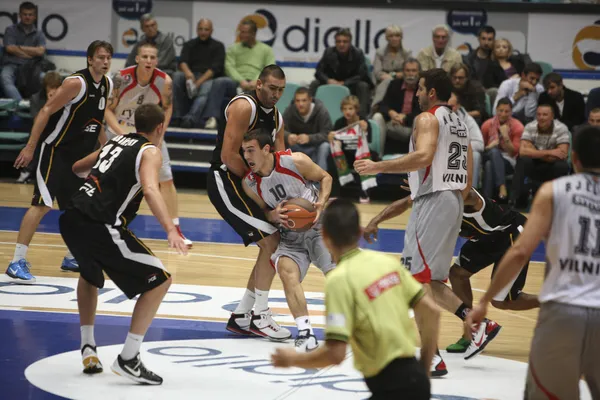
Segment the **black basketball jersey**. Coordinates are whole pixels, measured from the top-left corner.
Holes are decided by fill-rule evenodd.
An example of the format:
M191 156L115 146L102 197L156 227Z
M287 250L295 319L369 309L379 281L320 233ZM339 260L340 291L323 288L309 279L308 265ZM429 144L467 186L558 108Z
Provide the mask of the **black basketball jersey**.
M45 143L56 148L69 149L77 159L82 158L94 150L101 128L104 122L104 112L113 87L111 79L104 75L98 84L94 81L88 67L71 75L65 79L79 79L82 85L79 94L60 110L52 114L42 134Z
M97 160L84 184L72 198L71 203L72 207L77 209L92 220L115 226L127 225L136 215L143 197L142 187L139 174L140 165L143 152L148 149L156 147L147 139L141 135L135 133L127 135L118 135L106 143L102 148Z
M245 93L236 96L230 101L225 109L225 118L227 118L227 108L235 101L241 99L245 99L251 104L252 110L248 131L259 128L272 132L272 139L274 143L276 135L283 121L282 117L276 107L269 109L262 106L257 98L255 90L251 92ZM218 168L222 166L221 153L226 123L219 125L216 147L213 152L211 163L212 168ZM240 154L243 160L243 152L240 146Z
M480 193L473 189L483 201L483 206L479 211L471 213L467 212L469 207L465 207L460 233L460 236L474 241L485 240L496 240L502 235L507 235L513 231L518 225L523 225L526 218L518 212L506 207L500 205L491 199L483 197Z

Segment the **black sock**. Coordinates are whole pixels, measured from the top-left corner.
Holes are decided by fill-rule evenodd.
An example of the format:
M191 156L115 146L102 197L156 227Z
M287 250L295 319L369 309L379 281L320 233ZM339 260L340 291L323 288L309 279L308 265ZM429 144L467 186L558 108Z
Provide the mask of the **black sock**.
M470 307L469 309L464 303L461 303L461 304L454 314L462 320L464 321L468 312L470 311Z

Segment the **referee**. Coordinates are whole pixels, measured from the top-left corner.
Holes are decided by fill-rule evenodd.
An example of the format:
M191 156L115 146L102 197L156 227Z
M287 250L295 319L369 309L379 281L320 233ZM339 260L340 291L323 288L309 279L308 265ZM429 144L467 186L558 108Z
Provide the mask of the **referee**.
M277 349L271 358L275 367L321 368L343 362L346 356L346 345L350 343L354 356L355 367L364 375L366 383L373 395L372 399L395 399L399 398L430 399L430 383L427 375L437 345L439 322L439 310L432 298L401 264L397 258L372 251L358 249L358 242L361 236L360 220L357 208L350 201L339 199L327 206L322 218L323 238L338 267L327 275L325 292L327 320L325 335L326 343L313 352L302 354L296 352L293 348ZM409 308L428 316L420 328L422 344L420 362L416 361L416 332L409 316Z

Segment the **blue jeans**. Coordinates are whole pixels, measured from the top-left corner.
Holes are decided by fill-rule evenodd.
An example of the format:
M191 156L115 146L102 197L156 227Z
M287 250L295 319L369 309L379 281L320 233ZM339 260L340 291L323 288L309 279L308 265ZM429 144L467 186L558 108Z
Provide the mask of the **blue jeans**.
M6 64L1 67L0 78L0 83L2 86L4 93L4 95L15 100L20 101L22 100L22 97L15 85L19 65L13 64Z
M311 160L324 170L327 171L327 161L330 154L330 146L328 142L324 142L318 145L308 144L297 144L291 147L292 152L301 152L305 154L311 158Z
M501 151L496 146L494 148L487 150L484 155L484 168L483 195L488 198L493 198L498 187L506 183L506 172L510 173L513 172L513 167L502 155Z

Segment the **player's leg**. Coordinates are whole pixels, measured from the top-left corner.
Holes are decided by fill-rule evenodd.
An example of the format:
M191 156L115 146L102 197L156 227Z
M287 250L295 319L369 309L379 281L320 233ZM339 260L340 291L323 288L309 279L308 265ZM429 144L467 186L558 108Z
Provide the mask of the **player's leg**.
M61 154L62 162L62 169L60 182L57 189L56 198L59 208L59 210L64 211L68 206L73 195L81 188L85 181L85 180L72 173L72 166L78 159L70 159ZM79 263L69 248L67 246L67 253L63 258L61 265L61 270L67 272L80 272Z
M457 296L467 307L472 308L473 299L473 295L471 286L470 281L471 273L463 268L456 262L450 269L449 279L452 287L452 290Z
M505 310L512 310L516 311L527 310L540 307L538 296L522 292L526 281L527 272L528 272L529 261L528 260L519 274L513 282L508 284L506 288L499 293L491 302L494 307ZM494 267L494 274L496 267L497 263Z
M592 399L600 399L600 363L597 355L600 354L600 309L595 309L589 308L587 312L589 316L586 333L584 349L582 353L583 357L582 368L582 373L591 393Z

